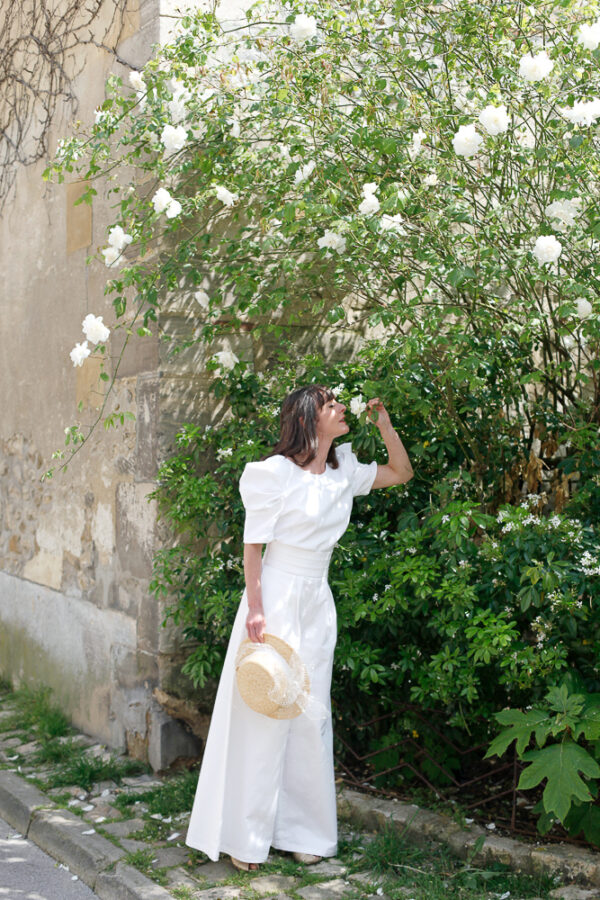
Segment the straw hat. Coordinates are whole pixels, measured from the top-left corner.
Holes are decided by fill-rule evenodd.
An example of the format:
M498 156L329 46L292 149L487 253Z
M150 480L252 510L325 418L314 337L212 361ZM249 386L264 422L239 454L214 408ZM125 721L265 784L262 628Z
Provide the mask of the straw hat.
M310 683L307 671L299 655L283 640L269 633L264 633L264 643L253 642L248 639L242 640L236 658L236 678L239 691L242 698L249 707L257 712L275 719L291 719L302 713L308 701L310 688Z

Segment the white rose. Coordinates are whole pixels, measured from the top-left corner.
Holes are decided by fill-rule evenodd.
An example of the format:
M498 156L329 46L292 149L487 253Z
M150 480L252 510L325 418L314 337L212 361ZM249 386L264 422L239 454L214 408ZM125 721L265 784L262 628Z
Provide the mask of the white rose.
M114 247L110 246L101 250L104 257L104 262L107 267L113 267L120 264L123 260L121 258L121 251Z
M83 319L82 328L86 338L94 344L105 343L111 333L108 327L104 325L102 316L96 316L89 314Z
M546 207L545 212L550 219L555 221L550 222L552 228L557 231L564 231L569 227L575 224L575 218L580 212L581 198L563 199L554 201Z
M577 315L581 318L586 318L591 314L593 309L591 303L585 298L578 298L576 302L577 308Z
M127 245L131 243L133 239L131 235L125 233L122 227L117 225L109 230L108 244L121 252Z
M241 129L241 125L240 120L238 116L234 116L227 120L230 125L230 132L232 137L236 139L240 137Z
M295 183L299 184L306 180L310 175L315 168L316 162L312 160L302 166L298 169L295 174Z
M322 249L324 248L336 250L340 254L344 252L346 248L346 239L342 236L331 230L326 230L323 236L317 240L318 246Z
M155 193L151 201L153 204L155 212L159 214L165 211L173 200L169 192L164 188L159 188Z
M533 253L540 264L544 264L556 262L561 254L562 250L562 246L558 240L552 235L538 236L538 238L533 249Z
M358 207L359 212L363 215L370 215L379 211L380 207L379 199L373 194L367 194Z
M167 104L170 118L171 118L172 122L176 124L184 120L187 114L187 109L184 101L178 98L174 98Z
M380 220L380 228L385 231L396 231L401 234L405 234L403 227L403 217L399 214L392 216L383 213Z
M578 31L576 36L579 43L587 50L596 50L600 42L600 19L591 24L583 24Z
M465 157L471 157L477 153L483 140L481 136L477 133L473 124L468 125L461 125L458 131L454 136L452 141L454 149L457 155Z
M204 290L200 290L194 293L194 297L195 299L203 309L208 309L210 301L209 295Z
M413 162L420 151L422 143L426 136L426 132L420 129L413 135L410 146L408 148L408 155Z
M290 34L293 40L301 42L313 37L317 34L317 25L316 20L313 16L309 16L304 14L299 14L290 27Z
M366 183L363 185L362 192L365 198L374 194L375 194L378 189L377 183L372 182L370 183Z
M560 111L564 118L576 125L587 126L591 126L600 116L600 99L597 98L589 101L576 101L572 107L561 107Z
M82 343L76 343L75 347L70 352L70 357L74 366L82 366L85 359L89 356L91 352L86 341Z
M132 70L129 74L129 82L132 88L138 92L146 92L146 85L143 79L141 72L136 70Z
M163 127L160 139L167 151L172 152L180 150L185 144L187 137L187 131L185 127L181 126L175 126L168 124Z
M165 213L167 218L171 219L177 216L181 213L182 209L181 203L177 199L172 199L166 208Z
M229 207L233 206L237 200L237 195L233 194L229 190L222 186L216 186L215 190L217 199L221 201L224 204Z
M97 108L94 112L95 124L99 124L107 117L108 113L107 111L100 108Z
M436 173L433 173L426 176L423 180L423 184L426 186L434 186L438 184L439 179Z
M481 125L486 131L490 135L494 136L507 131L509 124L509 119L505 105L496 106L488 105L480 113L478 118Z
M231 371L239 361L238 357L230 350L224 350L216 353L213 358L217 360L219 364L222 368Z
M554 62L549 57L546 51L544 49L534 56L530 53L525 54L520 60L519 71L519 75L531 82L535 82L543 79L551 72L554 66Z
M352 398L350 405L350 410L352 415L358 417L364 412L367 407L366 403L362 400L362 394L360 394L356 397Z

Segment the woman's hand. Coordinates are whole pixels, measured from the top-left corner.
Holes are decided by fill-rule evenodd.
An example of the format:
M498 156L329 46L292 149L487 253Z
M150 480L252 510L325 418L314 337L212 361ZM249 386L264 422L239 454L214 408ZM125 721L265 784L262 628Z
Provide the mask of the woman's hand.
M264 638L263 636L266 629L266 623L263 611L249 611L246 620L246 626L249 639L254 642L264 642Z
M391 427L391 422L390 417L382 401L378 398L373 398L367 402L367 413L369 420L375 424L380 430Z

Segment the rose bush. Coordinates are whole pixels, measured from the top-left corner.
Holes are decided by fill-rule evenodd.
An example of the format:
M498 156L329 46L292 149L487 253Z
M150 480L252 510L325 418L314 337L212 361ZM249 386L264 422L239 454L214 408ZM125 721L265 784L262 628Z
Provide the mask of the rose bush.
M235 486L244 463L263 454L276 436L275 407L290 384L315 378L329 382L359 415L352 441L365 458L378 452L377 436L360 417L363 398L380 395L393 414L417 474L407 488L361 500L360 515L340 546L334 581L343 623L338 653L337 700L345 711L392 710L397 696L440 705L451 727L473 732L498 707L540 699L572 668L588 693L598 692L597 521L600 510L599 258L598 147L600 26L592 5L576 0L517 2L334 0L289 0L276 7L259 3L248 10L245 22L224 27L212 13L182 15L177 37L126 84L112 76L94 126L63 141L45 176L61 179L73 172L92 183L83 202L93 202L95 180L109 173L116 218L99 255L114 274L106 284L116 312L112 328L149 326L168 294L190 286L198 341L206 343L251 322L258 336L284 327L301 310L360 336L363 346L354 360L304 360L294 343L263 380L228 348L216 353L214 390L228 401L231 416L207 433L190 424L180 434L178 452L161 470L160 505L179 536L158 558L155 589L171 599L168 613L184 624L193 648L185 669L197 684L216 675L241 585L240 548L242 513ZM81 422L67 430L68 447L78 452L92 433ZM401 717L394 727L364 739L385 744L405 722ZM119 182L118 173L140 171L140 187ZM72 351L74 365L86 365L87 343ZM166 237L177 252L159 252Z

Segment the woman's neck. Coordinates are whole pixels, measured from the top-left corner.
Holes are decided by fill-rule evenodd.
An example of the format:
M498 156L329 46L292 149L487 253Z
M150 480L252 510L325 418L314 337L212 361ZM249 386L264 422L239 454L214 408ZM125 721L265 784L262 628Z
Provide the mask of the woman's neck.
M305 470L314 474L323 474L326 468L327 460L332 441L331 439L319 439L318 446L315 458L305 466L302 466Z

